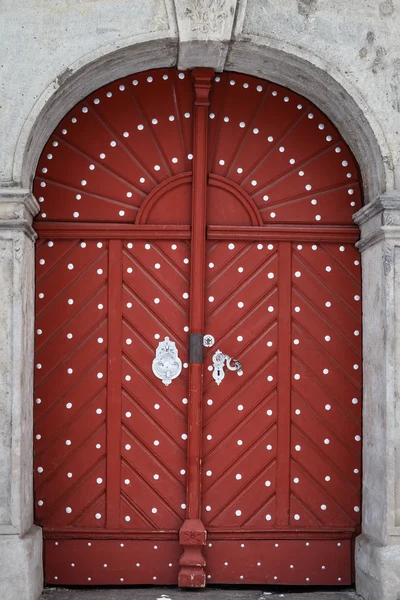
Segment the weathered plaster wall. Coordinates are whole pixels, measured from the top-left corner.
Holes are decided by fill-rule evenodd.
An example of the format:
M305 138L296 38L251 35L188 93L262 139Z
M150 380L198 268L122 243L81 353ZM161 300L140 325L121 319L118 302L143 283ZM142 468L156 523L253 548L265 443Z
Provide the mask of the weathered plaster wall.
M147 51L147 63L168 66L179 61L182 67L208 63L219 69L237 66L246 46L259 53L264 63L272 62L262 50L284 52L320 69L332 77L362 110L379 144L385 167L385 180L381 187L391 190L400 185L400 38L397 33L400 29L400 0L285 0L174 0L52 0L3 0L2 5L0 47L1 62L0 67L0 129L3 137L0 146L0 180L5 186L21 182L27 186L29 177L23 173L23 161L33 124L48 100L65 82L85 65L120 49L126 49L125 57L133 47L141 42L152 42ZM198 41L209 40L207 48ZM299 67L299 82L303 75Z
M9 182L19 178L18 172L13 174L13 165L16 143L25 122L29 117L36 103L44 103L57 88L81 65L120 48L138 43L143 40L176 38L176 24L171 0L2 0L0 23L1 32L0 39L0 90L0 127L2 142L0 146L0 181Z
M399 482L400 431L397 404L398 370L392 358L400 353L398 288L394 282L399 271L400 209L400 103L400 0L149 0L2 0L0 14L0 435L0 587L7 600L37 600L42 584L40 530L32 525L32 487L33 233L30 224L38 207L28 190L42 146L61 118L76 102L107 82L137 71L177 65L181 69L203 66L240 71L268 78L309 97L332 119L353 149L362 171L367 201L372 203L360 211L358 218L362 230L364 310L364 479L363 536L357 539L357 587L367 600L397 600L400 596L400 501Z
M312 62L320 66L322 61L326 71L341 82L364 108L364 113L371 121L375 132L383 147L387 144L387 151L383 152L387 169L388 189L396 182L397 188L400 184L400 42L400 0L340 0L284 0L248 0L243 22L242 36L249 36L250 40L255 36L268 38L274 46L289 45L296 49L294 53L308 58Z

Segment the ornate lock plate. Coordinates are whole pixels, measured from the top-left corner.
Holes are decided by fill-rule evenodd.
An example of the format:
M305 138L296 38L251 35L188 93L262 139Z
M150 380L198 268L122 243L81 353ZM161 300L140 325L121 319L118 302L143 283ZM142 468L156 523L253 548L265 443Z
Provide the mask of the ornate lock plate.
M243 367L241 363L237 360L224 353L217 349L212 358L213 364L213 377L218 386L220 385L225 376L224 366L231 371L236 371L238 376L243 376Z
M156 351L156 356L152 363L152 369L157 378L161 379L165 386L169 386L173 379L177 378L181 372L182 368L182 363L179 357L175 342L170 341L169 337L165 337L164 341L160 341Z

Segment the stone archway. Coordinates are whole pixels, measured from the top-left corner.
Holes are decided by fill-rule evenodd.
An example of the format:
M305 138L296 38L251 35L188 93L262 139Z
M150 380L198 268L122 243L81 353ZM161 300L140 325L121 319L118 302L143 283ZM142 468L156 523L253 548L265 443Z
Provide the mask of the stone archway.
M369 600L392 600L400 587L400 582L396 577L400 548L393 544L400 531L395 480L399 467L394 450L396 436L395 390L397 373L394 368L398 333L395 326L395 304L400 292L395 282L400 256L396 247L400 225L396 195L378 197L386 188L382 156L384 141L360 106L338 81L304 58L264 44L232 42L226 64L229 69L269 78L306 95L330 117L351 147L359 163L365 186L367 206L356 216L362 231L364 306L364 393L365 403L364 426L364 533L357 545L357 589ZM130 72L176 64L176 41L148 41L96 58L89 56L60 79L55 94L50 87L35 108L22 132L16 149L14 166L15 186L2 190L2 266L6 275L1 300L8 314L3 314L6 326L5 359L10 375L7 385L6 434L11 439L6 450L4 490L6 508L0 546L5 559L2 566L5 588L10 599L36 600L41 588L41 531L32 526L31 460L32 436L31 424L33 312L33 236L31 222L38 206L29 189L39 155L50 133L61 118L76 102L101 85ZM209 45L207 41L196 40L196 66L209 66ZM180 69L193 66L193 54L189 61L182 50L180 57Z

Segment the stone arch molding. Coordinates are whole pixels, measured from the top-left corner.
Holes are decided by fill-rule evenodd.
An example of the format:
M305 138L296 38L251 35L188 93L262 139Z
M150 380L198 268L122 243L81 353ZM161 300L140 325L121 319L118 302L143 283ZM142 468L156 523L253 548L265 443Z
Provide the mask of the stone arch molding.
M45 89L33 108L22 129L15 150L13 170L14 182L26 189L30 187L39 156L49 136L63 116L77 103L90 93L112 81L130 74L150 69L176 66L183 70L198 66L211 67L217 71L228 70L244 73L273 81L307 97L331 119L353 151L361 170L366 203L374 200L387 190L393 189L393 173L382 158L390 154L381 128L359 93L339 72L332 73L332 68L325 64L309 51L265 37L241 35L247 0L186 0L176 2L175 10L176 22L164 36L155 38L153 34L145 34L124 40L122 49L114 50L114 44L104 46L82 57L67 68Z

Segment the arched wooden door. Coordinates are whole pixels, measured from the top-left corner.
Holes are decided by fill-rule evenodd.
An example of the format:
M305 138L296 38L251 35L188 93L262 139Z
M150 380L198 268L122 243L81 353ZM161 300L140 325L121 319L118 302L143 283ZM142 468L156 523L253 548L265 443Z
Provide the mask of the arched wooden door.
M119 80L91 94L64 118L43 150L33 188L42 208L37 220L35 400L35 513L45 537L45 574L47 583L88 585L165 584L198 587L211 583L336 585L352 583L352 549L360 518L360 396L361 392L360 263L354 244L359 234L350 217L362 204L357 167L345 142L327 118L307 100L272 83L231 72L217 75L202 69L188 73L160 69Z

